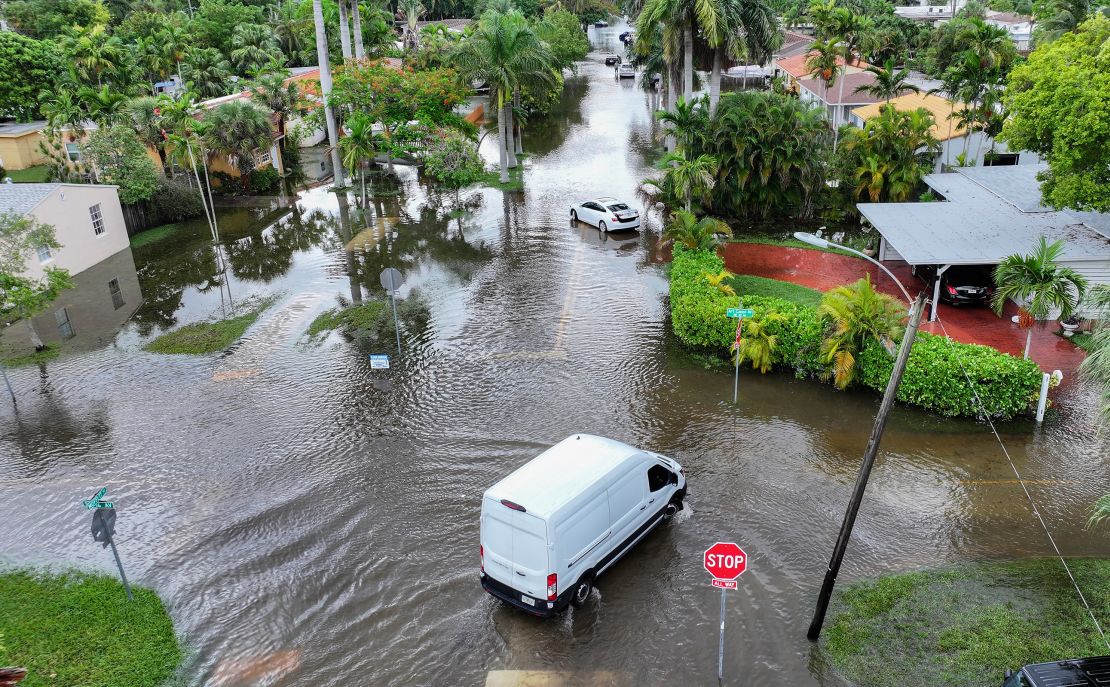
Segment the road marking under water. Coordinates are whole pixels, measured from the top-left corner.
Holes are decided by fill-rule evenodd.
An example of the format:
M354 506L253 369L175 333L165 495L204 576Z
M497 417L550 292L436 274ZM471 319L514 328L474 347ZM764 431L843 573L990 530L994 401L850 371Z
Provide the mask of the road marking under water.
M973 484L1016 485L1021 483L1016 479L965 479L957 481L964 484ZM1026 479L1023 483L1028 484L1062 485L1079 484L1080 480L1064 480L1050 479L1032 480Z

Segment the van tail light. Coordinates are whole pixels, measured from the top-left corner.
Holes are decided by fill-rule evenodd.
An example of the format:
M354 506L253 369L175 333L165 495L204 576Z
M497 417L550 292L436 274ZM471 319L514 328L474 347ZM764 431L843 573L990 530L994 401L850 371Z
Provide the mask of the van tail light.
M955 295L958 293L957 292L956 288L951 285L946 285L947 291L950 295Z
M480 545L480 569L484 574L484 545Z
M547 598L550 602L556 600L557 596L557 573L550 573L547 578Z

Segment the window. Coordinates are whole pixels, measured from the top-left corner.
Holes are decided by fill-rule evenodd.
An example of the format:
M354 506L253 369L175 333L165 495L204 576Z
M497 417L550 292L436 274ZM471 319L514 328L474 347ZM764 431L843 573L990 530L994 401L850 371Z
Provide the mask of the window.
M55 311L54 315L56 321L59 334L63 339L73 338L74 333L68 314L67 309L63 307Z
M660 465L655 465L648 470L648 482L650 491L655 492L661 490L670 483L675 476L671 471Z
M108 285L114 308L118 309L124 305L125 303L119 283L118 278L114 278L109 281Z
M66 143L65 145L67 157L70 161L77 162L81 161L82 157L79 145L76 143Z
M99 236L105 234L105 227L101 210L101 206L99 203L90 207L89 211L95 235Z
M37 252L40 263L45 263L52 259L52 254L51 249L47 246L41 246L37 248Z

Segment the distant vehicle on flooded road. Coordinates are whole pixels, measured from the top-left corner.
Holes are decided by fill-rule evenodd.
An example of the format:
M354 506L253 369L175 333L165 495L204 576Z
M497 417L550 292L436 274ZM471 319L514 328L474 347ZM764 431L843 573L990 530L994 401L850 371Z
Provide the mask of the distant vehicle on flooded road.
M641 223L639 212L626 203L611 197L601 197L581 203L570 210L572 220L584 222L595 226L603 232L633 229L638 228Z
M580 606L586 602L597 579L659 524L681 511L688 487L682 466L670 458L603 437L579 434L561 441L489 488L483 496L480 529L480 577L483 588L501 601L538 616L547 617L563 612L569 605Z

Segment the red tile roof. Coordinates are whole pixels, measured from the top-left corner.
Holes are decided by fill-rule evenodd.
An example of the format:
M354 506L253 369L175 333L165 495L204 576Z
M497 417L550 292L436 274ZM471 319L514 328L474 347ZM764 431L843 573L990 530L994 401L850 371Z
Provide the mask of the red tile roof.
M869 72L858 72L840 75L831 87L825 93L825 85L822 80L815 78L799 79L799 85L812 93L829 105L846 104L868 104L878 102L882 99L865 92L855 93L856 89L871 84L875 81L875 75Z
M778 68L788 73L795 78L799 79L808 77L811 72L806 66L807 59L815 52L812 51L780 59L777 62ZM851 65L863 69L871 65L862 61ZM837 64L842 67L845 63L843 58L837 57Z

